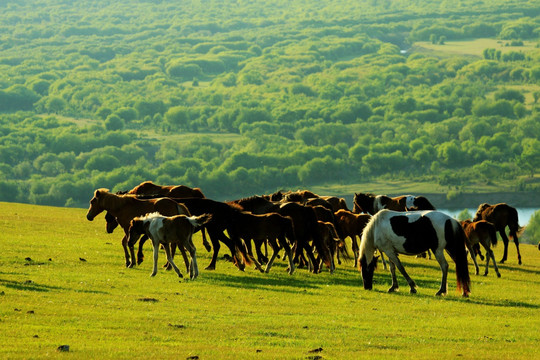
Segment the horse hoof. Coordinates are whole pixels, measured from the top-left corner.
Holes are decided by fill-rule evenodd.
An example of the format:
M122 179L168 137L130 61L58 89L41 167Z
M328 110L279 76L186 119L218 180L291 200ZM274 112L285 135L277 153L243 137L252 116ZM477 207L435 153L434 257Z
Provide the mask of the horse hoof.
M411 294L416 294L417 292L417 290L413 288L411 288L410 291Z
M501 274L498 273L497 276L499 279L501 276Z
M205 270L215 270L215 266L210 265L206 267Z
M398 289L398 287L392 287L390 288L389 288L387 292L390 293L396 292Z

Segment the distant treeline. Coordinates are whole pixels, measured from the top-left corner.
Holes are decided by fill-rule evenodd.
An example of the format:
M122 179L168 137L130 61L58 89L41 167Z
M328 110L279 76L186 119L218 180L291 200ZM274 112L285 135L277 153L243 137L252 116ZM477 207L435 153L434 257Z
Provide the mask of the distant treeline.
M95 188L127 189L149 178L160 184L181 184L200 187L209 196L262 193L284 188L364 182L374 178L411 179L434 182L453 189L473 183L513 182L516 190L540 190L533 177L540 167L540 48L522 46L525 42L538 44L540 36L540 7L530 2L498 0L484 3L468 0L457 3L426 0L400 3L388 1L200 1L172 3L163 1L23 1L0 4L0 200L56 205L85 205ZM519 45L522 51L506 51L486 48L481 57L442 54L432 55L405 51L416 41L468 40L488 37Z

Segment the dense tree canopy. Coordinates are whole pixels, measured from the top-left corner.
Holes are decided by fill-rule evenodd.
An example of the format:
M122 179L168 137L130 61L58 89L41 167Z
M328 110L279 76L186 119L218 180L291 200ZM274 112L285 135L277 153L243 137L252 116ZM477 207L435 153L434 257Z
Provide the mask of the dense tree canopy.
M379 177L427 180L451 187L511 178L519 189L537 190L538 183L517 180L535 175L540 165L540 65L540 5L514 0L444 2L429 0L405 2L375 1L194 1L190 2L81 0L76 2L45 0L0 2L0 201L16 201L58 205L85 205L94 188L127 189L148 178L160 183L198 186L209 196L224 198L312 185L355 183ZM492 42L478 55L443 51L450 42L487 38L498 40L496 50ZM418 45L419 40L439 45L443 50L430 52Z

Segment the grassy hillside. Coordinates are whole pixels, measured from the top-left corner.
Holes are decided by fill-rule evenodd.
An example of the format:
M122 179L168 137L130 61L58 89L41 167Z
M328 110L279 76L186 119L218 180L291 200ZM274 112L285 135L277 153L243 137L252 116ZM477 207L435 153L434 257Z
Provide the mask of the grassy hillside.
M522 245L523 265L518 267L514 248L510 249L509 263L500 266L502 278L496 278L492 269L487 277L473 275L472 296L466 300L455 292L454 266L451 262L448 296L440 298L434 296L440 282L440 273L436 261L403 257L405 266L420 288L418 294L410 295L402 277L398 278L402 287L400 293L387 294L391 276L381 268L376 271L373 291L363 291L359 272L349 263L341 264L335 273L310 274L301 268L292 276L286 275L284 262L277 261L270 274L261 274L249 267L243 274L220 257L216 271L204 271L210 256L199 246L201 274L195 281L179 281L173 273L160 269L156 277L151 279L151 246L146 247L146 262L134 269L125 269L119 231L111 235L105 234L105 222L101 215L92 223L85 219L86 209L71 209L0 203L2 242L0 259L0 358L131 358L270 359L447 358L473 359L484 358L511 359L530 359L537 355L540 299L540 254L536 246ZM70 345L70 354L60 354L56 349L61 345ZM502 256L502 245L495 249L497 260ZM161 252L160 263L165 260Z

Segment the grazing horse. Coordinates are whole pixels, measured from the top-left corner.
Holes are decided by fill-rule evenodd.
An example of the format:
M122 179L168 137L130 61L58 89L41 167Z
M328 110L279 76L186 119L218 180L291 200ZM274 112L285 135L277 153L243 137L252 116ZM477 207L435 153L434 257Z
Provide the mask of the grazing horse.
M356 214L346 210L341 209L334 213L336 229L340 238L344 239L350 236L353 254L355 259L354 266L357 267L357 263L359 252L359 248L356 236L361 237L365 227L371 218L371 215L365 214Z
M90 222L101 212L106 211L112 216L123 229L125 234L122 240L122 245L124 249L127 268L135 266L135 255L133 247L130 247L128 252L127 238L130 222L133 218L153 212L158 212L164 215L169 216L182 214L187 215L191 215L186 207L168 198L162 198L146 200L137 199L134 195L119 195L110 193L108 189L103 188L95 190L93 198L90 201L90 205L86 217Z
M462 289L463 296L467 296L470 292L470 282L465 245L466 237L463 229L459 222L446 214L436 211L399 212L384 209L374 215L364 230L360 246L359 262L359 269L362 274L364 289L372 289L373 276L377 258L373 256L376 249L387 254L390 261L390 268L392 276L392 285L387 292L397 291L398 287L395 271L396 266L398 268L409 284L411 293L416 293L416 284L407 273L397 254L415 255L431 249L440 265L442 273L441 285L436 295L444 295L447 291L447 281L448 263L445 258L443 251L447 251L456 264L457 290Z
M156 212L144 215L143 217L137 217L131 220L128 232L128 245L133 246L142 233L146 235L152 240L153 246L153 270L151 274L152 277L157 274L157 266L159 245L162 244L165 250L168 262L172 265L179 277L183 277L180 271L173 260L171 249L173 243L182 250L187 250L190 254L191 260L189 264L188 271L192 280L198 276L198 268L196 258L196 250L192 240L192 236L195 229L207 223L211 219L211 215L205 214L198 216L175 215L177 216L167 217Z
M353 204L353 212L358 213L365 212L374 215L379 211L383 209L387 209L396 211L421 210L435 210L435 208L425 197L421 196L405 195L392 198L385 195L376 195L368 193L355 193Z
M474 248L475 245L480 243L486 249L486 266L484 276L487 276L488 272L488 268L490 257L493 261L494 268L498 277L501 277L495 259L493 252L491 249L491 245L496 246L497 242L497 236L495 227L490 223L484 220L473 222L470 220L463 220L461 223L465 232L467 241L466 243L475 266L475 274L479 275L479 268L476 259L476 251Z
M244 211L234 212L232 226L234 232L248 244L248 250L250 250L251 239L255 242L256 247L258 254L260 251L260 246L264 241L268 240L273 250L273 254L266 264L265 272L268 273L281 248L285 249L289 262L288 274L292 275L295 269L293 261L292 248L296 243L296 237L294 231L292 219L281 215L277 213L259 214L254 214Z
M518 258L518 263L522 264L519 246L518 234L522 231L522 227L519 226L517 210L505 203L501 203L494 205L484 203L479 206L475 215L473 221L485 220L493 224L501 236L504 244L504 250L503 257L500 261L500 263L504 263L507 259L509 240L504 229L508 226L510 230L510 237L513 238L516 247Z

